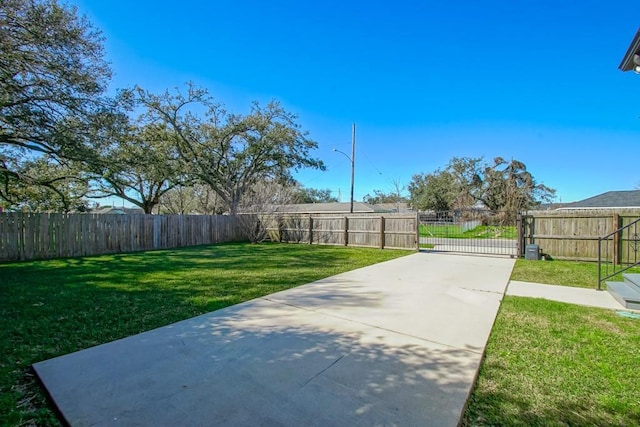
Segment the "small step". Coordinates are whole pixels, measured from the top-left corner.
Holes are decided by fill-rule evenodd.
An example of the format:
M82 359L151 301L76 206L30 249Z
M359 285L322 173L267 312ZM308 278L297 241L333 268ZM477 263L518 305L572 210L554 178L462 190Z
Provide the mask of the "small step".
M636 288L636 287L625 282L606 282L607 286L607 291L621 304L626 308L640 310L640 289Z
M623 273L624 281L630 285L636 287L639 292L640 292L640 274L629 274Z

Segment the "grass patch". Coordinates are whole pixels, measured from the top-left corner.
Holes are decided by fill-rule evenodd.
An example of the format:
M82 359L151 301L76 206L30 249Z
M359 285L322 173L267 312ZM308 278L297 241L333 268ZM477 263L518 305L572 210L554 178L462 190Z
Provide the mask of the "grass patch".
M506 297L503 301L487 347L484 363L464 417L464 425L555 426L605 426L640 425L640 383L637 379L637 368L640 364L640 320L620 317L612 311L578 306L539 299L512 297Z
M517 239L517 231L515 226L488 226L480 225L468 230L463 230L462 226L454 225L432 225L420 224L420 237L448 238L475 239L491 239L495 238L512 239Z
M46 261L16 263L0 265L0 329L0 425L58 425L58 421L48 406L29 369L33 363L138 333L332 275L406 255L412 252L345 247L274 244L225 244L171 250Z
M547 261L536 261L517 259L511 276L511 280L577 287L596 289L598 284L598 264L594 262L580 262L559 260ZM624 281L621 274L613 277L610 281ZM624 273L640 273L640 268L632 268Z

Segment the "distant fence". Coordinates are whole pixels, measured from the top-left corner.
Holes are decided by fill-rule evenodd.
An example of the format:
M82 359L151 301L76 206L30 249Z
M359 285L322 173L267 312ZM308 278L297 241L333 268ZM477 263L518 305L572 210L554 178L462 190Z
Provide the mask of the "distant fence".
M229 216L189 215L141 215L30 213L0 213L0 262L82 256L161 249L234 241L246 239L239 226L237 218Z
M316 215L302 214L288 214L269 217L266 224L269 235L272 241L286 242L383 248L408 249L418 249L418 228L419 222L416 215L392 214L320 214Z
M637 219L640 218L640 210L635 210L589 210L545 211L531 211L521 216L520 237L520 247L523 252L526 244L537 244L543 253L549 255L553 258L582 261L598 261L598 238L609 234ZM632 240L637 240L638 236L627 235L612 237L611 242L608 246L610 254L604 254L610 259L626 259L627 255L625 251L634 246Z

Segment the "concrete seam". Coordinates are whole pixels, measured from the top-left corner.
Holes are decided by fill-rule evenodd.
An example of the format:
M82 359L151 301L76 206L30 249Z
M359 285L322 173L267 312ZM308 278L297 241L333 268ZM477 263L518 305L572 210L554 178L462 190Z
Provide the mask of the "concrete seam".
M502 295L506 292L503 291L494 291L482 289L468 288L464 287L460 287L460 289L461 289L478 292L495 294Z
M382 330L404 336L410 337L422 341L441 345L453 349L465 351L476 354L482 354L484 351L477 351L464 348L458 347L432 340L390 329L362 322L347 318L326 313L318 310L313 310L293 304L262 297L262 299L270 302L288 306L302 310L319 314L324 316L338 319L353 323L362 325L376 329Z
M342 355L335 360L329 365L313 376L303 384L301 388L304 387L316 378L318 377L328 370L336 364L348 354L348 353Z

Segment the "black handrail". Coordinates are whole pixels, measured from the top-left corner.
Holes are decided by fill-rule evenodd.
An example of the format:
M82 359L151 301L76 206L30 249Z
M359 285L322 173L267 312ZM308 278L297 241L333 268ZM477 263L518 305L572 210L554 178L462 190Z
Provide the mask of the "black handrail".
M612 232L605 236L598 238L598 290L602 290L602 283L608 279L640 264L640 260L638 258L638 252L640 248L640 238L638 235L638 225L640 222L640 217L638 219ZM608 267L604 278L602 272L602 242L609 242L611 238L618 234L619 236L623 236L623 232L634 227L634 233L633 238L627 240L628 247L626 252L627 256L626 262L619 260L612 260L613 271L610 275L609 273ZM615 266L619 264L625 264L626 266L617 270ZM633 249L634 254L633 261L629 258L632 251L628 249ZM618 248L614 248L614 250L618 250Z

